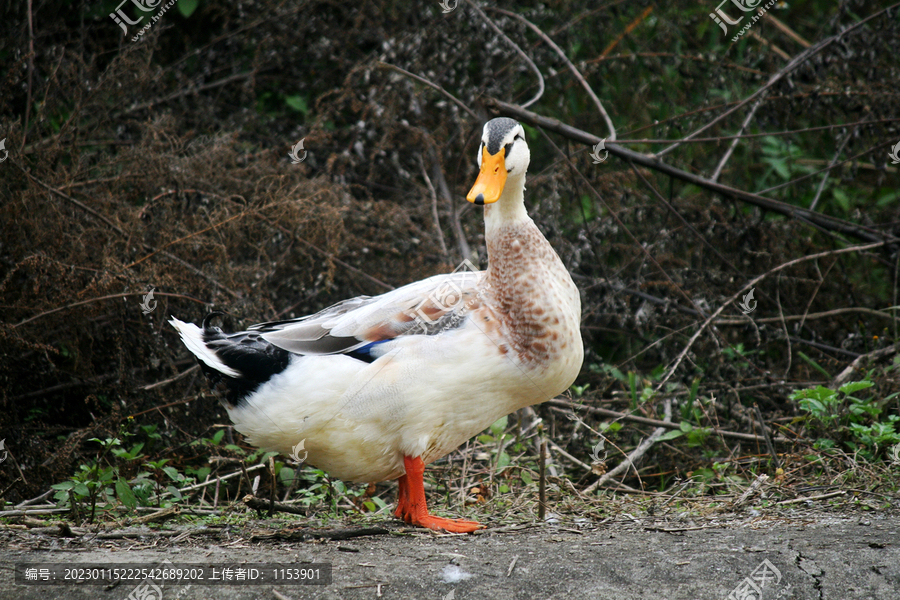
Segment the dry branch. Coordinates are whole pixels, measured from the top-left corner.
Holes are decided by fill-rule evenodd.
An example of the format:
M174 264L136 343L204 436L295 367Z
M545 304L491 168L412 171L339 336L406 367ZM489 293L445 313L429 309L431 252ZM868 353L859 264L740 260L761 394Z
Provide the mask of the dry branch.
M614 143L609 143L604 146L609 154L731 198L751 204L767 210L809 223L829 231L835 231L868 242L881 242L894 244L900 241L893 235L868 227L784 203L777 200L727 186L667 164L653 157L630 150ZM552 131L572 140L592 147L600 142L601 138L552 118L546 117L527 110L519 106L491 98L486 103L498 113L516 118L534 126Z
M591 493L615 476L626 471L630 467L635 468L635 461L641 458L664 432L671 422L671 399L666 399L665 404L663 425L654 430L649 437L642 441L634 451L633 451L614 468L603 475L596 481L585 489L583 493L586 495Z
M883 9L841 30L838 34L822 40L804 50L791 60L781 69L769 78L767 82L751 95L708 122L683 139L689 139L704 131L750 102L762 96L776 83L825 48L844 37L859 29L866 23L886 13L900 5L899 3ZM681 142L679 141L656 154L660 156L679 146Z
M521 106L526 107L536 102L542 97L545 90L544 78L540 70L528 55L493 22L481 9L478 5L470 0L466 0L473 9L488 25L498 35L507 42L526 63L536 75L538 80L538 90L534 97Z
M558 399L551 399L548 403L562 408L583 410L596 415L622 420L671 429L677 429L681 426L677 423L648 418L597 407L584 406ZM720 436L746 441L765 443L765 438L757 435L728 431L710 427L710 432ZM784 443L792 443L788 438L780 437L773 437L773 441Z
M609 116L602 103L584 77L567 56L563 50L546 34L532 22L517 14L512 12L497 8L489 8L489 9L517 19L525 24L542 38L561 58L591 98L606 123L610 133L607 139L613 142L616 138L616 130ZM649 14L650 8L646 13Z

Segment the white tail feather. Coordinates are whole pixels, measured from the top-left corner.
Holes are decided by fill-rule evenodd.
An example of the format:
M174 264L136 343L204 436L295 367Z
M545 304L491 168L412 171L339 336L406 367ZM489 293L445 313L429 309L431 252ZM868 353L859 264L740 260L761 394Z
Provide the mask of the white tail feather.
M209 367L214 369L225 375L237 378L243 377L241 373L224 364L213 351L206 346L203 340L203 334L201 329L193 323L185 323L172 316L169 323L178 331L183 342L188 349L200 360Z

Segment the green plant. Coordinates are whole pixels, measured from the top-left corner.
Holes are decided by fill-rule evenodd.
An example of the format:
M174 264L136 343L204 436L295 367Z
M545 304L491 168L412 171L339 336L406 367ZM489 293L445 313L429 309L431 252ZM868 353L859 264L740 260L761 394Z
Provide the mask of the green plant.
M144 444L136 444L129 452L123 449L119 438L93 438L88 441L100 443L101 447L101 454L90 463L81 465L69 480L50 486L57 491L54 497L62 504L66 504L77 513L81 504L90 504L89 522L94 522L98 501L108 506L115 503L116 497L124 505L131 509L137 507L137 500L128 482L120 477L118 467L110 464L107 458L110 453L125 460L133 460L142 456L139 452Z
M170 502L161 502L160 495L167 490L177 502L183 499L179 489L199 479L205 479L210 472L209 467L185 467L183 473L167 463L171 459L147 460L144 451L162 440L162 435L156 431L157 425L145 425L138 428L138 433L129 432L134 420L130 418L121 428L118 437L93 438L88 441L100 444L100 452L95 458L79 466L74 474L67 480L50 486L56 491L55 498L61 506L67 506L77 515L84 510L88 512L88 521L93 522L99 508L110 510L119 504L133 510L138 506L168 506ZM144 440L125 448L123 440L129 437L140 437ZM129 479L126 473L134 473L136 463L143 458L142 469ZM221 431L214 436L216 444L221 442Z
M861 398L854 395L875 385L868 377L863 380L844 384L835 390L822 386L796 391L789 398L798 402L800 409L806 411L810 427L819 437L814 446L819 449L828 449L840 444L869 460L876 460L887 448L900 443L900 432L896 429L900 423L900 416L895 414L887 415L882 420L883 407L900 394L896 392L879 401L873 397Z
M787 181L798 175L806 174L813 171L812 167L797 162L804 157L804 152L801 146L792 143L788 139L772 136L763 136L762 141L762 161L769 167L763 176L762 181L766 183L773 174L783 181Z
M671 440L679 437L686 436L689 447L698 447L704 444L711 431L711 428L700 427L696 427L684 420L679 423L679 429L670 431L665 433L658 438L659 441Z
M234 444L227 444L221 445L226 431L225 429L220 429L210 438L200 438L191 442L192 446L204 446L220 447L245 457L248 453L242 448ZM261 454L261 451L257 451L247 457L247 460L252 462L257 457Z

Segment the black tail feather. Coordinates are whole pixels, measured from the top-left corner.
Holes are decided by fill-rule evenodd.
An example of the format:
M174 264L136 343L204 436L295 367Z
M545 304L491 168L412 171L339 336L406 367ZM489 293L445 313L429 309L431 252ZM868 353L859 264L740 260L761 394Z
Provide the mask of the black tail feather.
M208 379L212 388L221 394L224 400L235 406L253 393L263 384L279 373L286 369L291 359L291 353L271 344L263 339L260 333L246 331L226 334L218 327L212 326L210 322L213 317L226 315L222 312L214 311L205 316L202 322L203 340L206 346L215 353L222 363L241 374L241 377L233 377L222 373L198 360L202 370Z

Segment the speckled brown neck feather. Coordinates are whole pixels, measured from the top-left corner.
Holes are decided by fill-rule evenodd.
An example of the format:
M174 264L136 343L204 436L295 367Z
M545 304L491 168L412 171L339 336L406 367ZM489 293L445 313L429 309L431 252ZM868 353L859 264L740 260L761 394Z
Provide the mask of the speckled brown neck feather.
M556 331L562 318L557 307L563 294L563 284L556 272L567 273L556 253L531 220L527 219L502 225L486 240L490 262L485 283L490 286L488 294L497 318L508 332L508 337L521 360L528 364L547 363L566 346Z

